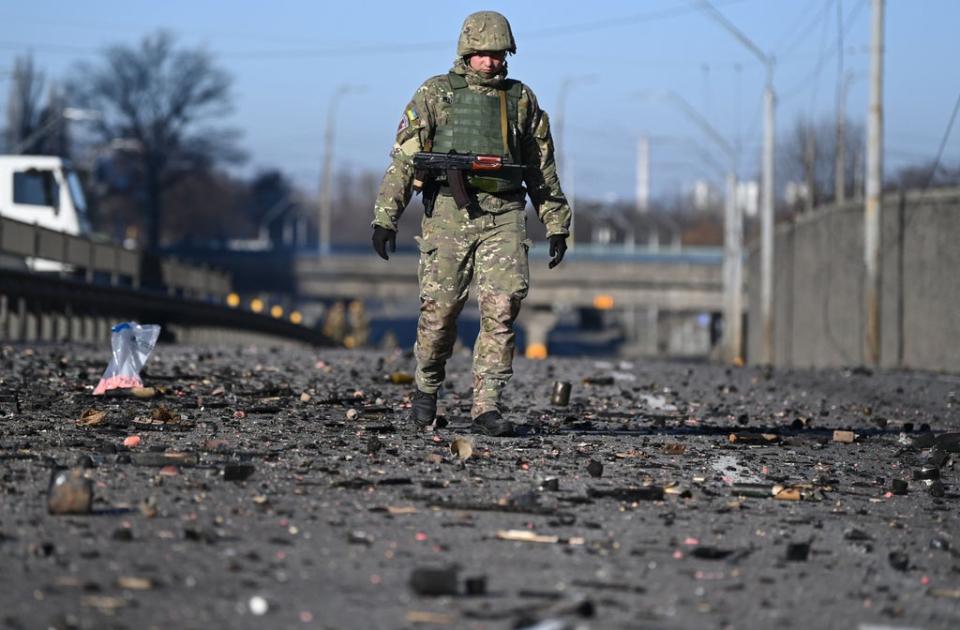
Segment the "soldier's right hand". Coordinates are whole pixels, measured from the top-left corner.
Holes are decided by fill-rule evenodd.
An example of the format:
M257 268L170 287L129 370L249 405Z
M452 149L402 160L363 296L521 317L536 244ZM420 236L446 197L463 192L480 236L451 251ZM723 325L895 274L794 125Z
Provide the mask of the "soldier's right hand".
M374 227L372 239L373 247L377 254L385 260L390 260L387 251L387 245L389 244L391 253L396 251L396 231L385 228L378 225Z

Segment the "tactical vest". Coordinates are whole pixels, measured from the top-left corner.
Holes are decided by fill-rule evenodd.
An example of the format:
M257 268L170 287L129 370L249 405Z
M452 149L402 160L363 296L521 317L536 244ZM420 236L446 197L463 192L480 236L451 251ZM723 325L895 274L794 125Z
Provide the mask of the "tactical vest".
M506 90L498 90L497 95L491 96L469 89L465 77L449 72L448 77L453 93L453 100L446 124L435 128L432 151L439 153L450 153L498 155L508 162L519 163L519 149L512 128L518 128L518 105L523 85L518 81L506 81ZM468 175L467 181L470 186L489 193L498 193L516 191L522 188L522 170L510 169L502 172L495 172L482 175Z

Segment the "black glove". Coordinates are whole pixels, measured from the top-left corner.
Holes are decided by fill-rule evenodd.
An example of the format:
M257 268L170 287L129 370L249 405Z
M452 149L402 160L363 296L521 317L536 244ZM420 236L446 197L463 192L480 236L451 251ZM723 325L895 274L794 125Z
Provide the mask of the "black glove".
M551 269L557 266L562 261L567 248L566 241L567 235L554 235L548 237L550 245L549 252L551 259L548 266Z
M378 225L374 227L374 232L372 238L373 247L377 254L385 260L390 260L387 251L387 244L389 244L391 253L396 251L396 231L384 228Z

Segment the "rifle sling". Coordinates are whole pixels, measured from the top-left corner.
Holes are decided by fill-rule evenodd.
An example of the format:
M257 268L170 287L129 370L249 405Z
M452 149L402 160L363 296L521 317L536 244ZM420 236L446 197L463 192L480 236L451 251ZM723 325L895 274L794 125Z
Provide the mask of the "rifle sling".
M508 128L508 115L506 95L506 90L498 90L500 109L500 120L501 134L503 146L503 156L511 156L509 145Z

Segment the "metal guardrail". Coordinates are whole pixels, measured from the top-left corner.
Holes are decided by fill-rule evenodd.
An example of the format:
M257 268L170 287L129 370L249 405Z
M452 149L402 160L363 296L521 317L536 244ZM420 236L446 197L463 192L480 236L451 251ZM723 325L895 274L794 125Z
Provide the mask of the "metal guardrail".
M179 327L198 333L190 337L215 339L223 336L206 332L229 331L240 342L265 336L328 346L330 341L319 331L285 320L226 306L226 298L232 287L232 274L203 265L188 264L171 257L151 261L141 252L0 217L0 254L7 259L40 259L60 264L61 268L51 273L29 271L27 263L11 268L0 267L0 340L27 341L55 341L59 340L102 341L109 338L111 323L128 319ZM163 287L147 287L145 274L161 283ZM153 269L145 271L145 263Z
M20 341L69 339L94 341L108 338L110 324L127 319L160 324L166 327L172 324L191 328L230 330L295 340L316 345L329 345L329 341L320 331L283 320L218 304L125 287L90 284L75 278L61 278L54 275L0 268L0 338Z
M48 260L65 265L65 269L83 272L85 280L92 283L98 275L108 276L110 286L120 286L141 287L143 254L139 251L93 240L6 218L0 217L0 253L18 257ZM207 266L186 264L174 258L166 258L160 261L160 278L168 294L203 299L221 299L231 292L232 278L230 274Z

